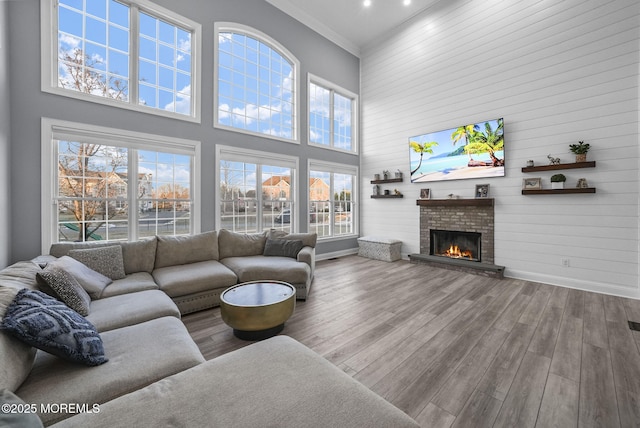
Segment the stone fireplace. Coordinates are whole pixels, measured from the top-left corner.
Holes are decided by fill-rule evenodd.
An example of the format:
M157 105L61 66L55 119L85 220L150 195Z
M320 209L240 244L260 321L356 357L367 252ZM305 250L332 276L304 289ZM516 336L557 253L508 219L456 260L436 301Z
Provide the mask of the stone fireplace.
M420 209L420 254L410 255L410 260L414 262L443 264L450 268L493 276L502 277L504 267L494 265L494 198L476 198L474 199L421 199L416 202Z

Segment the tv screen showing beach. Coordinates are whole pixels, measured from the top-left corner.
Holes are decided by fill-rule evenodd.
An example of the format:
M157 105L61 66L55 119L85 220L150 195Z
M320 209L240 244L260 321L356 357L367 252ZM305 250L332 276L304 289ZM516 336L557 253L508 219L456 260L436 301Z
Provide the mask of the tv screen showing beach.
M504 120L500 118L436 132L416 136L409 138L411 181L416 183L434 181L478 178L503 177L505 173L504 141L503 134Z

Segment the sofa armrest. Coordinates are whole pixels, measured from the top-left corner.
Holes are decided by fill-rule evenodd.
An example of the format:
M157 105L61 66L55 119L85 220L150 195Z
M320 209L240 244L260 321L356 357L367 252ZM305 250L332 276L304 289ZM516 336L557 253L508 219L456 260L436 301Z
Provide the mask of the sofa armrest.
M315 248L310 246L304 246L300 251L297 256L297 261L305 263L310 266L311 270L311 274L310 278L313 278L315 267Z

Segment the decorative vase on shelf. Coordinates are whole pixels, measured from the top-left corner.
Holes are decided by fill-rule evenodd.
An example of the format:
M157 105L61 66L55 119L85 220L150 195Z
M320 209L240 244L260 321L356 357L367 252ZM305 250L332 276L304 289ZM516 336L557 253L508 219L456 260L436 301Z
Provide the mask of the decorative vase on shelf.
M586 153L581 153L583 154L576 154L576 162L578 163L582 162L586 162Z
M564 189L564 182L552 182L551 184L551 188L555 190L558 189Z

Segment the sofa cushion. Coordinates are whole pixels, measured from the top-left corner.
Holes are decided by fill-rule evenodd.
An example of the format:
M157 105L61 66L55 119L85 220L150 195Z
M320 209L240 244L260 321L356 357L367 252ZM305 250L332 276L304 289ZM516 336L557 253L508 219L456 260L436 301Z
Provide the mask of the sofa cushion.
M159 287L155 282L152 275L146 272L138 272L129 274L124 278L114 281L108 286L107 286L102 294L101 298L111 297L113 296L148 290L157 290Z
M155 269L170 266L180 265L210 260L218 260L219 256L218 251L218 240L216 231L210 231L194 235L180 236L158 236L155 264Z
M275 229L270 229L269 234L269 238L274 239L278 239L301 240L304 246L309 246L315 248L317 241L317 233L287 233L283 231Z
M59 301L39 291L23 289L19 291L14 299L8 306L0 327L26 343L67 360L91 366L99 365L108 361L104 354L102 341L94 326L79 314Z
M55 427L73 427L111 428L116 426L139 427L270 427L291 428L296 427L383 428L420 427L410 417L307 347L286 336L277 336L223 355L100 406L100 414L79 414Z
M43 425L40 419L35 412L32 412L33 408L9 390L1 389L0 392L0 405L2 405L2 411L0 411L0 427L38 428L42 428ZM10 405L6 410L5 405Z
M221 262L236 274L239 282L246 282L260 280L278 280L294 284L306 284L310 279L310 268L307 264L288 257L266 256L258 255L260 256L242 257L231 257L223 259Z
M212 260L176 266L170 266L154 270L153 276L160 289L171 297L175 297L187 295L216 288L228 287L237 283L237 278L234 273L218 261Z
M63 269L54 265L48 266L36 275L39 285L43 287L42 291L62 301L68 306L83 316L89 315L89 309L91 300L90 297L75 278L69 273ZM53 294L49 293L49 289Z
M229 231L225 229L221 229L219 232L219 236L218 240L220 253L220 260L229 257L238 257L258 255L262 255L263 254L266 241L266 233L250 234L243 234Z
M94 241L82 242L62 242L53 244L50 248L50 254L56 257L61 257L67 255L70 250L76 249L97 248L115 245L120 245L122 249L125 273L128 274L139 272L146 272L151 273L154 267L156 252L157 240L155 236L154 237L142 239L137 241L114 241L98 242Z
M41 271L42 268L37 264L31 261L20 261L6 267L0 271L0 286L11 287L19 290L23 288L38 289L38 286L36 280L36 274Z
M53 398L55 403L77 403L102 404L113 399L146 386L158 380L187 369L205 361L198 348L181 321L174 317L164 317L102 333L102 337L109 362L100 366L89 368L68 362L43 352L38 352L32 372L16 392L25 402L38 405L51 403ZM62 412L54 413L39 413L46 426L71 415ZM125 426L120 423L114 426Z
M69 256L81 262L93 270L102 274L113 280L124 278L125 276L122 248L118 245L97 248L83 249L76 249L69 251Z
M127 326L137 324L166 316L172 316L180 318L180 312L174 302L163 292L159 290L146 290L123 295L119 295L92 301L91 306L91 313L87 318L96 328L100 332L108 331Z
M57 266L63 269L72 275L87 292L92 299L96 299L100 298L105 288L112 283L111 279L91 269L79 261L68 256L63 256L58 259L48 264L47 266Z
M0 330L0 362L0 389L7 389L14 392L26 378L31 370L35 357L36 349L20 340L7 332ZM7 308L15 298L20 289L17 288L0 286L0 320L4 317Z

